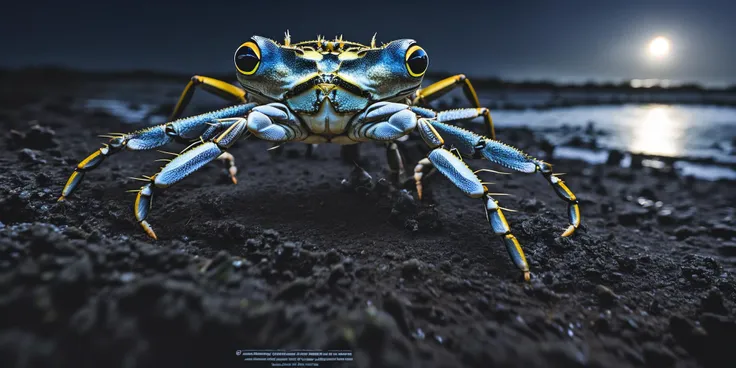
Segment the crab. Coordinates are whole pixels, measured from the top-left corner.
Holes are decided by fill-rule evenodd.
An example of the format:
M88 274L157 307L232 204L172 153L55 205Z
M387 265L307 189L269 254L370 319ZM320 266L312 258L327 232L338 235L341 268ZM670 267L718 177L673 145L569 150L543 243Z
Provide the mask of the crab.
M64 186L59 202L65 200L78 188L85 174L98 166L108 157L123 150L135 151L155 149L176 141L191 144L169 161L154 176L143 176L146 184L136 191L134 207L136 221L152 239L158 238L147 220L154 195L173 185L216 159L223 160L229 168L229 175L235 184L237 171L233 156L226 151L239 139L251 136L279 145L288 142L301 142L313 146L330 143L351 147L362 142L375 141L386 145L389 166L392 172L403 172L404 164L398 146L411 132L417 132L430 151L414 168L414 177L418 199L422 199L422 179L426 172L440 172L468 197L482 200L491 231L501 238L511 259L526 280L530 280L530 270L520 243L512 233L500 206L477 175L481 170L471 170L463 159L485 159L509 169L525 173L541 173L561 199L567 202L569 225L561 236L571 236L580 225L581 217L577 197L553 171L551 165L497 140L489 109L482 107L470 80L461 74L441 80L422 89L421 85L429 64L428 53L412 39L401 39L377 46L375 36L368 45L343 40L342 36L329 40L319 36L316 40L293 43L287 31L283 44L265 37L254 36L235 49L234 60L239 87L223 81L203 76L193 76L182 93L168 122L133 132L104 135L109 141L78 164ZM197 86L232 102L227 108L180 119ZM473 107L438 112L431 109L429 103L456 88L461 88ZM453 123L482 117L487 135L483 136L459 127Z

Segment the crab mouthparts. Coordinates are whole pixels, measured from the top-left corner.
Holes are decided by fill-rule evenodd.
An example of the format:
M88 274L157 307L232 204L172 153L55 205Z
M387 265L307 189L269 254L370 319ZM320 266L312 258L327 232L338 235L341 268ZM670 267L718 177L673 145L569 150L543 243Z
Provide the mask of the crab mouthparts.
M321 83L316 86L322 91L323 95L327 95L331 92L336 88L336 85L328 83Z

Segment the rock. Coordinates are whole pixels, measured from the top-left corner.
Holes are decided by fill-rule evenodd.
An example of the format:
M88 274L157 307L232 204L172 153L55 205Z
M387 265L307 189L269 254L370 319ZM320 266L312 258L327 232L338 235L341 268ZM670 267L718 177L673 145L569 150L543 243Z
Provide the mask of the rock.
M402 274L404 278L410 279L414 278L420 275L423 269L423 265L420 261L415 258L413 258L402 263Z
M326 259L328 264L333 265L341 261L341 256L337 251L337 250L333 248L328 251Z
M631 161L630 168L633 169L639 169L643 168L643 163L642 165L643 157L644 156L637 154L631 154Z
M18 153L20 160L28 162L39 163L43 163L44 165L47 161L40 158L40 152L28 148L24 148Z
M25 134L19 131L13 129L9 131L7 141L7 147L10 149L14 150L23 146L23 142L25 139Z
M566 146L582 148L588 147L590 145L583 138L578 135L572 137L569 141L562 145Z
M595 289L595 292L598 298L600 305L604 307L609 307L615 304L619 297L609 288L603 285L598 284Z
M669 329L677 342L687 350L692 352L700 350L705 341L705 332L700 328L696 328L694 324L689 320L679 315L673 315L670 319Z
M683 240L693 235L696 233L694 229L688 226L683 225L675 229L674 233L677 239L679 240Z
M539 149L543 152L544 152L547 158L552 158L555 147L549 140L543 138L539 143Z
M719 253L725 256L730 257L736 257L736 242L731 241L727 241L722 243L718 246L718 249Z
M521 208L524 212L536 212L540 209L544 207L544 203L543 203L536 198L534 197L528 197L530 198L525 198L519 201L519 204Z
M593 326L595 330L602 333L606 333L610 331L610 322L607 316L603 313L601 313L593 322Z
M442 281L442 288L447 291L452 292L460 291L465 290L466 286L464 282L460 279L456 277L452 276L446 276Z
M392 212L395 211L401 214L410 213L414 213L417 207L415 200L411 193L406 190L400 190L395 196L393 200L393 205Z
M664 345L652 342L647 342L642 345L644 358L647 366L652 367L664 368L673 366L677 359L673 352Z
M726 315L722 315L710 313L703 313L699 319L703 327L708 334L711 341L717 342L722 344L731 345L736 339L736 321Z
M263 237L270 243L274 243L278 242L280 237L280 233L277 231L273 229L264 229L262 233Z
M729 226L724 224L715 224L711 226L710 231L713 236L726 239L729 239L736 236L736 227Z
M705 312L724 315L728 315L729 312L727 308L725 307L722 293L717 289L711 289L705 298L702 299L701 304L701 309Z
M704 366L715 366L731 367L736 366L736 350L733 349L733 342L736 341L736 322L733 318L728 316L709 313L703 313L699 319L703 328L707 333L707 340L704 346L705 356L709 363Z
M44 127L37 124L32 126L29 131L25 134L24 145L25 147L35 149L45 149L54 147L58 146L58 142L54 141L55 133L51 128Z
M511 317L513 313L511 309L509 309L506 305L502 304L498 303L500 304L496 304L494 311L494 315L498 321L503 322L505 322L511 320Z
M646 187L642 188L639 192L639 196L648 199L655 201L657 200L657 197L654 190L652 188Z
M408 319L408 313L404 302L401 301L393 291L383 297L383 308L387 314L393 317L401 332L407 337L411 335Z
M420 231L436 231L442 228L442 222L440 221L440 217L439 212L436 207L433 206L429 208L424 209L419 212L415 218L417 224Z
M297 278L297 279L283 286L280 290L275 293L274 299L279 300L295 300L303 297L313 286L313 281L309 278Z
M334 266L333 265L331 273L328 279L328 284L332 285L345 276L346 274L344 267L342 264L338 264Z
M448 273L452 271L452 262L448 260L447 260L440 262L440 269L445 272L449 272Z
M610 153L609 154L607 160L605 164L611 166L620 166L620 164L624 157L624 155L621 151L613 149L608 152Z
M629 257L620 257L616 259L616 260L620 270L627 272L632 272L636 269L637 265L637 261L633 258Z
M630 208L626 210L621 211L618 215L618 219L620 224L626 226L633 226L638 224L639 220L645 217L648 213L647 209L635 207L634 208Z
M657 213L657 220L660 224L665 225L670 225L675 223L675 218L673 214L673 210L670 208L661 208Z
M277 252L277 256L276 258L277 262L282 263L287 261L295 255L297 246L296 243L289 241L283 243L281 247Z

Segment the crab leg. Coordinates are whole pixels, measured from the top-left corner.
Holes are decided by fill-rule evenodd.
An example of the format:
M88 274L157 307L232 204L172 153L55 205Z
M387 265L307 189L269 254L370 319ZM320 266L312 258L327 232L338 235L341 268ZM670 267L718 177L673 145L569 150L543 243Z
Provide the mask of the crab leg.
M484 116L490 112L485 108L467 108L444 111L437 113L428 109L416 107L412 107L412 111L423 117L434 118L435 121L451 123L457 121L474 119L480 116ZM422 200L423 186L422 180L430 176L435 171L429 160L423 159L416 164L414 171L415 186L417 190L418 198ZM458 141L453 143L458 145ZM465 142L460 142L459 144L463 144Z
M476 134L458 127L436 121L431 121L431 125L438 132L463 155L478 158L483 157L490 161L500 165L520 172L529 173L539 172L551 185L559 197L568 203L568 213L569 227L560 235L566 237L572 235L580 225L581 218L578 200L562 179L554 175L550 164L534 158L515 148L505 144ZM463 110L454 110L446 113L457 113ZM439 113L438 118L442 118L443 113Z
M171 121L178 119L190 101L197 86L205 90L226 100L238 103L246 103L246 92L242 89L229 83L209 77L194 75L185 87L169 119Z
M519 242L511 232L507 222L497 203L489 194L487 189L473 171L456 155L444 148L444 140L427 119L421 118L418 122L418 129L423 139L433 150L428 154L427 158L437 170L445 176L466 195L472 198L482 198L489 223L493 232L501 237L512 260L516 266L522 273L527 282L530 278L529 267Z
M233 145L247 130L248 121L244 118L239 118L226 130L220 134L212 141L199 144L187 150L169 162L156 174L150 178L150 182L142 187L138 192L134 206L136 218L148 235L157 240L157 236L146 219L150 210L154 194L178 182L210 162L225 154L226 149Z
M526 258L519 242L512 233L504 215L496 200L487 193L487 189L484 185L486 191L483 196L483 200L485 205L487 219L491 227L495 234L501 236L509 255L514 263L522 272L525 280L529 281L530 277L530 273L528 264Z
M237 185L237 180L236 176L237 172L237 168L235 164L235 159L233 155L228 152L223 152L217 159L222 161L226 166L229 175L233 183Z
M108 157L124 149L132 151L149 150L163 146L177 139L185 141L209 140L224 129L233 124L234 120L217 120L219 119L243 116L257 105L255 104L244 104L186 118L125 134L110 135L106 136L112 139L79 163L63 188L59 201L63 200L71 195L81 182L85 173L96 168Z
M469 79L463 74L459 74L442 80L428 86L417 91L412 104L417 104L426 105L458 87L462 87L465 96L475 108L482 108L476 93ZM485 107L482 114L488 135L495 140L495 132L493 122L489 110Z
M415 187L417 191L417 195L419 200L421 200L423 196L423 185L422 180L426 179L429 175L435 172L434 166L431 161L427 158L422 158L416 165L414 169L414 175Z
M387 158L393 179L397 183L402 183L403 179L405 176L405 169L402 156L399 150L397 142L389 142L387 145Z

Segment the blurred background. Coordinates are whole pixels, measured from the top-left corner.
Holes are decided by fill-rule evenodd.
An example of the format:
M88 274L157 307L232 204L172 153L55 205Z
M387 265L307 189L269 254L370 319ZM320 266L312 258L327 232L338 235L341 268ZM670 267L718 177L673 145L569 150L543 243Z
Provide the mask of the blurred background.
M231 56L237 47L254 34L282 41L286 29L295 41L342 36L346 39L367 44L376 32L378 43L400 38L413 38L427 50L431 61L425 84L453 74L465 73L477 88L483 105L491 108L497 128L526 126L547 141L554 157L575 157L598 163L612 160L623 166L669 167L683 174L708 179L736 179L736 52L731 38L736 32L736 3L729 1L533 1L373 1L364 3L319 1L158 2L136 1L21 2L0 25L4 37L0 62L5 88L22 88L42 79L76 91L70 103L77 107L112 114L132 123L161 123L170 111L189 77L197 73L236 82ZM202 112L223 104L220 100L200 91L187 113ZM467 105L459 93L449 95L435 106L440 109Z

